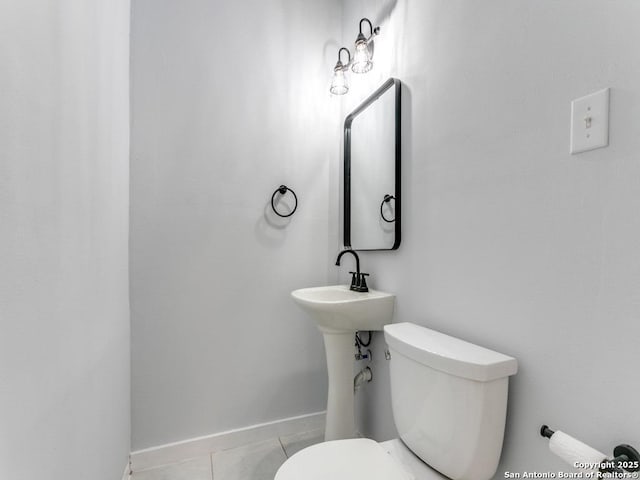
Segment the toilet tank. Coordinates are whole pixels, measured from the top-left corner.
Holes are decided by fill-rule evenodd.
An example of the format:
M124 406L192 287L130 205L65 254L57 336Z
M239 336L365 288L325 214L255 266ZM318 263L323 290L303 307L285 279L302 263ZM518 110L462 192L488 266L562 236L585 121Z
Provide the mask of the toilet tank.
M399 323L384 326L385 339L391 352L390 371L392 407L396 427L403 442L428 465L454 480L487 480L493 477L497 469L502 449L507 405L508 377L517 373L517 361L511 357L411 323Z

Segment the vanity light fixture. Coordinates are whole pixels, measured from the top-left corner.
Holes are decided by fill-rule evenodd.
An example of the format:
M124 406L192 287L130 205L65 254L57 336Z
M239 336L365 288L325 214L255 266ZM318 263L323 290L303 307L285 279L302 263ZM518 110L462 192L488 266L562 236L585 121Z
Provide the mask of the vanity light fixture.
M348 49L344 47L341 47L338 53L338 60L334 69L334 74L330 90L331 93L337 95L342 95L347 93L349 89L348 80L345 74L351 64L351 55ZM341 60L341 56L342 51L346 52L348 56L347 63L343 64Z
M372 24L366 17L360 20L359 29L359 33L355 42L355 49L354 60L351 68L354 73L365 73L371 70L373 66L372 60L373 54L373 37L379 34L380 27L373 28ZM370 35L368 38L363 35L362 28L363 22L367 22L370 30Z
M356 40L353 59L350 51L344 47L340 48L338 54L338 60L334 69L334 74L330 89L331 94L342 95L347 93L349 89L348 79L345 73L350 69L355 73L365 73L371 70L373 66L372 60L374 47L372 39L380 33L380 27L373 27L371 22L366 18L362 18L359 24L359 33ZM370 33L369 37L365 37L362 30L362 26L365 21L369 26ZM347 64L343 63L341 55L344 50L347 54Z

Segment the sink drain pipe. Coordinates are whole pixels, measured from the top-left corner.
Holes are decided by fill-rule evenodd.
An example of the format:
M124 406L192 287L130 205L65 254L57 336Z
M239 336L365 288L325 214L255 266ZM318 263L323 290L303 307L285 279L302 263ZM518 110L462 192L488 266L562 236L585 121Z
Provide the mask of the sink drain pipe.
M368 367L363 368L354 378L354 393L362 384L372 381L372 370Z

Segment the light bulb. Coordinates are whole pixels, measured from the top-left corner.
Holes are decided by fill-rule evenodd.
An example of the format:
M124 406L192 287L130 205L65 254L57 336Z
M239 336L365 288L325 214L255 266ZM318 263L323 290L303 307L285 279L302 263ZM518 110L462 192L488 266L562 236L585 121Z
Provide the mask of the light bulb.
M354 60L352 66L352 71L355 73L365 73L371 70L373 65L371 61L371 57L368 45L365 39L357 39L355 46Z
M330 89L330 93L337 95L342 95L347 93L349 89L347 78L344 73L344 71L340 64L340 69L338 64L334 70L334 74Z

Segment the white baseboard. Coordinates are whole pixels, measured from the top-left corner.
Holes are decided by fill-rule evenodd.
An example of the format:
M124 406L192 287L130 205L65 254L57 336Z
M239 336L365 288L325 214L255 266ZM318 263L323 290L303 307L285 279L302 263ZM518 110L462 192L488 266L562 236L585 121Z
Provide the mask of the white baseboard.
M326 412L318 412L310 414L282 419L186 440L136 451L131 453L131 471L134 472L183 460L209 454L213 452L232 448L277 437L324 428Z
M122 478L122 480L130 480L131 474L131 467L130 462L128 462L125 467Z

